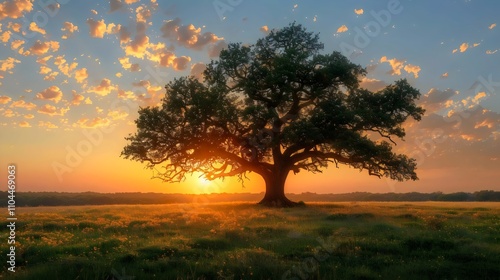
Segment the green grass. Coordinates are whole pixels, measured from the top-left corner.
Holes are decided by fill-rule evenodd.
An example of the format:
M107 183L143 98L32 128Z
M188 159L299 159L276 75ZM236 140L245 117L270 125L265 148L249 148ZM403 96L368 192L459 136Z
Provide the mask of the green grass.
M396 203L311 203L304 207L289 209L270 209L247 203L240 203L110 206L52 207L19 208L16 232L16 273L8 272L5 265L0 278L9 279L420 279L498 279L500 258L500 203ZM1 231L0 239L7 241L7 231ZM1 255L7 255L7 246L2 246ZM7 223L2 221L1 226L5 228Z

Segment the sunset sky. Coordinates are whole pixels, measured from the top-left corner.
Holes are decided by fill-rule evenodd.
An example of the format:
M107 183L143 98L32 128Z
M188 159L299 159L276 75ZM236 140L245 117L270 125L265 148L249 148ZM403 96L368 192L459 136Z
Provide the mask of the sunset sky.
M168 184L151 179L152 172L139 163L123 159L119 155L126 143L124 137L134 132L138 107L156 106L165 93L164 85L176 77L191 75L200 76L204 68L230 42L253 43L271 30L284 27L294 21L319 34L325 47L324 52L340 51L354 62L368 69L361 86L375 91L401 78L405 78L423 94L419 102L427 111L421 123L407 123L405 142L399 141L395 149L417 159L419 182L395 182L370 176L364 171L332 166L322 174L289 174L285 192L345 193L357 191L380 192L471 192L484 189L500 190L500 25L500 2L472 0L415 1L269 1L257 0L157 1L122 0L100 1L62 0L58 1L8 0L0 4L0 169L0 184L6 186L7 164L17 165L18 191L63 191L199 193L208 192L263 192L265 188L261 178L250 176L243 189L236 179L206 182L195 176L182 183Z

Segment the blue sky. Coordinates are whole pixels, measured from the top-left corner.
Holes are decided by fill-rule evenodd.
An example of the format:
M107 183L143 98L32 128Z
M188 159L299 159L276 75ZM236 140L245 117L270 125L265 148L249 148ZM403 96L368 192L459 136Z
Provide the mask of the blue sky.
M420 102L428 111L421 123L408 123L406 141L398 144L397 149L419 159L419 182L395 183L372 178L347 168L332 169L319 176L291 176L287 184L289 192L304 191L303 183L317 177L316 186L308 187L307 191L326 192L369 191L469 191L498 188L500 120L500 72L498 68L500 60L499 2L474 0L418 1L260 1L238 0L192 1L142 1L134 0L88 1L65 0L57 1L6 0L0 4L0 125L1 132L0 151L1 164L16 163L26 173L21 179L27 190L201 192L208 186L192 187L195 181L173 186L151 181L149 172L142 169L141 165L118 158L125 143L123 138L136 130L133 123L139 107L157 105L164 94L164 85L175 77L194 75L201 78L201 69L230 42L253 43L273 29L284 27L294 21L319 34L325 46L324 52L340 51L354 62L368 68L368 75L362 79L362 86L375 91L401 78L406 78L423 93ZM245 189L233 187L231 180L211 188L220 191L263 191L261 182L252 183Z

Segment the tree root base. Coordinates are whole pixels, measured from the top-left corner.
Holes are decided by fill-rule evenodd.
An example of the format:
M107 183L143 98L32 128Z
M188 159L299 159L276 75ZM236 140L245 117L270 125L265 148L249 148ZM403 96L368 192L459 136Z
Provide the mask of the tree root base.
M273 199L265 198L261 200L258 204L261 205L268 207L279 208L285 208L298 207L305 206L304 202L295 202L291 201L285 197L286 198L279 198Z

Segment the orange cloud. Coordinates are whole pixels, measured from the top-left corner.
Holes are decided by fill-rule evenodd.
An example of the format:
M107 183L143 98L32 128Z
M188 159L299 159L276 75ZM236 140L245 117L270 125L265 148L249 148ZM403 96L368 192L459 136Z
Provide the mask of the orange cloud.
M75 90L73 90L72 93L73 99L72 97L71 104L77 106L86 99L85 98L83 95L77 94Z
M78 83L83 83L88 77L87 69L86 68L82 68L80 69L75 71L75 79L77 82Z
M149 37L144 34L140 34L136 36L134 40L129 43L125 48L125 51L126 55L134 56L135 57L139 58L143 58L149 45Z
M27 110L31 110L37 107L34 103L28 102L23 101L25 100L19 100L14 102L8 107L13 108L23 108Z
M48 56L40 58L38 58L36 62L42 65L46 65L47 61L51 59L53 57L52 55L48 55Z
M8 96L0 96L0 104L5 104L9 103L12 99Z
M490 30L491 30L496 27L496 25L498 24L494 23L492 24L488 27Z
M75 70L79 63L73 62L71 64L67 63L64 55L61 56L57 56L54 60L54 65L58 66L58 68L62 73L68 77L71 77L73 70Z
M51 86L43 91L39 92L36 96L37 99L46 100L50 100L56 102L54 103L58 103L62 98L63 94L59 87L55 86Z
M38 40L33 45L29 50L30 50L30 52L36 55L42 55L46 53L50 50L53 52L56 52L59 48L59 42L55 41L42 42Z
M348 31L348 29L346 25L344 25L340 26L337 30L337 33L342 33Z
M15 50L22 46L25 42L24 40L13 40L11 43L11 49L14 50Z
M50 122L39 121L38 124L39 127L47 127L45 128L51 129L58 128L58 126Z
M94 87L92 87L87 91L90 92L95 93L99 95L104 96L108 95L112 90L116 89L116 86L112 85L110 80L105 78L106 79L103 79L99 85Z
M47 34L46 33L46 31L42 28L38 26L36 22L31 22L29 26L29 30L34 31L32 32L37 32L43 35Z
M44 65L41 65L40 67L39 74L45 75L51 72L52 70L52 69Z
M18 123L19 127L28 128L32 126L26 121L22 121Z
M362 9L354 9L354 13L358 15L362 15L364 12L364 10Z
M6 43L10 40L11 34L11 32L9 31L5 31L4 34L3 32L1 36L0 34L0 41L4 42L2 43Z
M88 23L90 29L89 32L91 36L91 37L98 38L103 38L106 33L109 34L114 34L119 32L121 28L121 25L116 25L113 23L106 25L105 21L102 19L98 21L97 21L93 19L87 19L87 25Z
M5 72L11 70L15 67L15 64L20 63L20 61L12 57L8 57L8 58L4 60L0 60L0 71L1 71Z
M259 30L262 31L262 32L267 34L269 31L269 29L267 25L263 25L265 26L260 27Z
M46 114L50 116L64 116L65 114L69 109L70 108L61 108L59 109L49 104L46 104L39 108L37 112L41 113L42 114Z
M389 59L385 56L383 56L379 61L382 63L389 63L392 69L388 72L388 74L395 75L401 75L401 70L403 70L407 72L408 73L413 74L415 78L418 78L418 75L421 69L419 66L408 64L405 65L406 61L396 59L396 58Z
M72 125L75 127L88 128L92 128L108 126L111 123L109 119L97 117L91 120L90 120L87 118L82 118L77 121L77 122Z
M31 12L33 9L33 5L32 0L7 0L0 4L0 20L2 20L6 18L11 18L16 19L21 17L27 12Z
M63 27L62 29L61 27L61 31L65 32L65 34L63 34L61 38L64 39L66 39L70 37L74 32L78 31L78 26L77 26L70 22L64 22Z
M58 76L59 72L53 72L44 77L44 80L48 81L52 81L56 79L55 78Z
M406 65L405 65L403 69L408 73L413 74L415 78L418 78L418 75L421 69L420 67L415 65L408 64Z
M165 22L161 28L162 36L170 40L188 48L192 48L198 50L209 44L214 43L224 39L210 32L201 33L201 28L197 28L192 24L185 25L181 25L181 21L178 17L176 19Z

